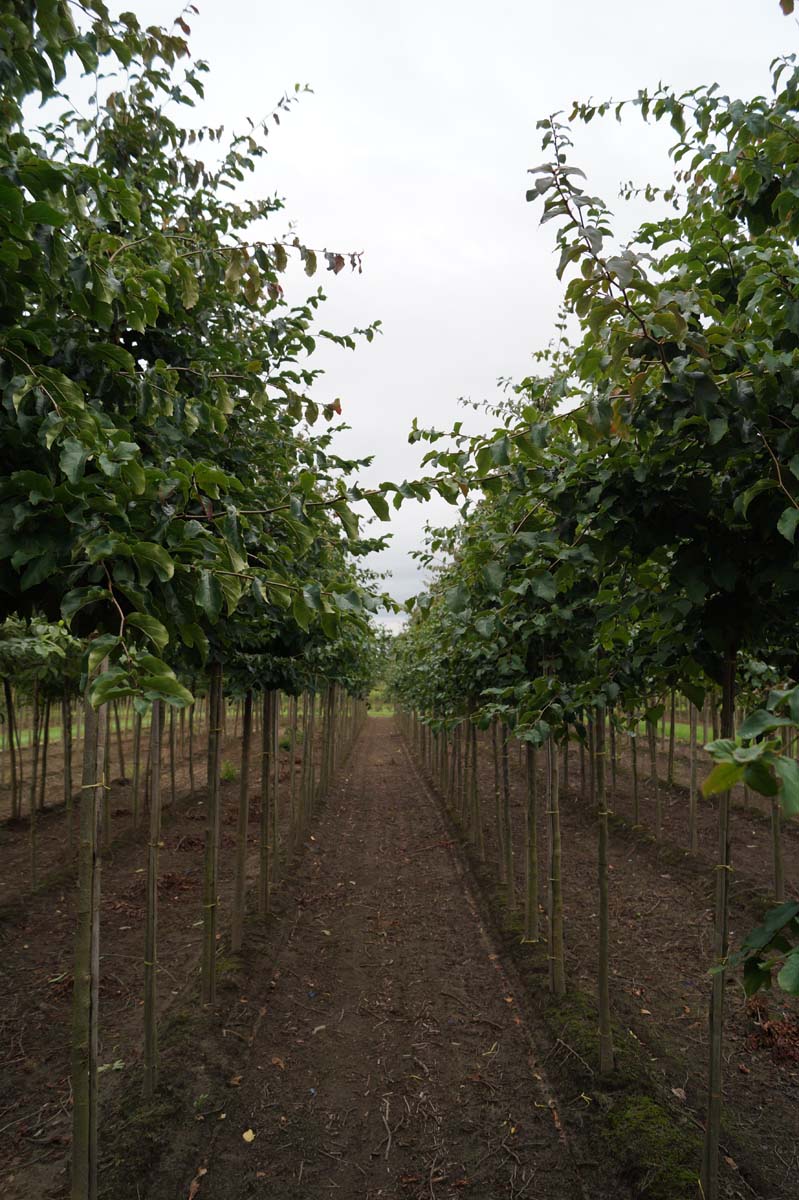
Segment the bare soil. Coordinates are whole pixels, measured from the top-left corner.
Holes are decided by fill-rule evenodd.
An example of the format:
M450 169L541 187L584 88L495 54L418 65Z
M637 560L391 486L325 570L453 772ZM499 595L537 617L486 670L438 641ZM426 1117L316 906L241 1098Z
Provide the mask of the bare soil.
M204 821L202 790L188 796L182 760L175 805L167 817L160 868L159 982L163 1037L160 1104L139 1108L144 839L130 828L128 788L120 783L112 794L116 839L105 862L103 884L101 1194L150 1200L341 1196L343 1200L539 1197L644 1198L652 1194L646 1182L631 1184L612 1146L603 1153L591 1124L610 1100L569 1028L549 1006L541 948L524 946L494 887L493 771L489 743L481 739L480 771L488 862L470 864L456 832L415 768L393 721L369 720L298 857L285 870L266 926L250 915L244 955L234 961L220 938L220 1001L210 1012L197 1005L201 870ZM654 817L642 762L641 827L632 827L628 767L620 770L611 839L612 999L618 1037L640 1058L675 1114L702 1133L715 810L702 803L700 855L685 853L687 800L682 788L665 790L664 840L657 845L643 825ZM70 876L57 874L65 838L63 811L40 823L54 872L49 886L30 894L24 829L3 828L5 907L0 916L0 1191L14 1200L65 1196L70 1117L68 1056L74 897ZM794 1196L799 1127L799 1007L775 995L753 1007L734 980L727 988L724 1197L784 1200ZM579 761L574 753L562 815L569 985L593 996L596 950L595 817L579 786ZM769 826L760 813L738 810L734 819L733 929L736 937L757 923L769 893ZM226 783L221 866L223 930L229 909L238 782ZM525 797L523 773L514 752L511 775L519 892ZM798 842L786 829L786 878L795 886ZM258 815L253 781L250 870L254 875ZM223 757L239 760L230 739ZM539 842L545 848L542 801Z

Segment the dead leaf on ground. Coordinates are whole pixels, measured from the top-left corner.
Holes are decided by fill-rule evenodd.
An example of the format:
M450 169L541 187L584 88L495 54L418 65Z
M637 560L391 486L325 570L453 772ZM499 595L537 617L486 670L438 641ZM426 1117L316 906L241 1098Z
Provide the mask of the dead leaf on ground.
M251 1129L247 1129L242 1135L243 1140L248 1144L253 1142L255 1138L255 1132Z
M195 1176L190 1185L190 1187L187 1200L195 1200L200 1188L200 1181L207 1173L207 1168L201 1166L197 1171Z
M273 1056L271 1060L272 1065L277 1067L281 1070L285 1070L285 1064L282 1058L277 1056Z

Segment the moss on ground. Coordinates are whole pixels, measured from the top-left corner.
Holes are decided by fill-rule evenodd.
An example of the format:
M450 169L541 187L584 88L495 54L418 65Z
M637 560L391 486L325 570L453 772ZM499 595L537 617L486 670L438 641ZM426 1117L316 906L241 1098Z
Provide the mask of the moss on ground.
M657 1102L651 1095L630 1094L608 1112L608 1147L615 1158L623 1175L633 1186L635 1195L652 1200L682 1200L698 1195L698 1164L701 1152L701 1140L694 1130L675 1120L675 1114Z

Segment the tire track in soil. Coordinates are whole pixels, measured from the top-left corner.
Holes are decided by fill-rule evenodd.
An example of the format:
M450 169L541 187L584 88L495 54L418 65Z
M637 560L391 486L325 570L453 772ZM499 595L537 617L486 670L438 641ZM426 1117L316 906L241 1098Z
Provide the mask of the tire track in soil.
M205 1173L197 1178L200 1200L241 1200L249 1196L291 1198L447 1200L457 1197L579 1200L583 1189L531 1057L531 1040L471 901L464 905L465 883L440 815L412 767L392 722L372 719L360 736L347 776L334 787L295 884L301 909L294 933L273 964L263 964L247 981L247 1003L267 1009L237 1087L229 1088L224 1119L206 1128L204 1146L196 1126L172 1143L183 1163L180 1195L188 1194L198 1161L187 1144L203 1145ZM175 1196L169 1165L146 1193L153 1200Z

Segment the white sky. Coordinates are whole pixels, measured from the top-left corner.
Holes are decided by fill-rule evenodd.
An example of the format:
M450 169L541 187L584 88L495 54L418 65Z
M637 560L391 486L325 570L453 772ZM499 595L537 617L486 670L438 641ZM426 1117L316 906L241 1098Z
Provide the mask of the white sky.
M458 397L495 398L498 376L520 378L532 371L531 352L550 341L560 290L554 275L551 226L539 228L536 206L526 203L527 168L542 161L537 120L580 99L625 98L661 80L679 88L717 81L725 92L746 96L767 90L770 59L797 48L797 23L782 16L777 0L563 0L404 0L400 6L379 0L299 0L281 4L238 0L197 0L200 16L189 16L193 55L210 61L202 119L240 129L246 116L261 118L294 83L310 83L315 95L304 96L270 137L271 152L248 191L281 194L303 240L313 247L365 251L363 275L321 275L329 298L322 323L343 332L381 318L384 335L353 353L327 350L320 399L339 396L351 431L340 438L339 452L376 459L364 482L415 477L421 450L406 443L412 417L444 429L464 415L474 429L479 418L458 408ZM572 161L587 171L589 188L616 207L620 180L666 182L669 130L646 126L632 111L621 127L611 118L578 129ZM392 591L401 600L419 589L419 575L407 552L421 545L423 522L449 520L453 511L441 501L424 507L408 503L394 516L392 548L372 564L393 571ZM172 15L161 0L130 0L141 20L163 23ZM634 225L634 212L619 223L626 232Z

